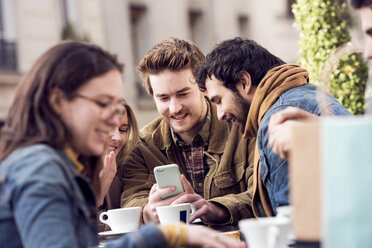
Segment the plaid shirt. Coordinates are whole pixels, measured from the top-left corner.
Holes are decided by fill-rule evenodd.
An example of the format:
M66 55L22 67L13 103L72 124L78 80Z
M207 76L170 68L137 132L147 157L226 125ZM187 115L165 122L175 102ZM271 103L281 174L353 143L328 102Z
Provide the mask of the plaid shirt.
M185 143L178 135L171 130L173 140L178 147L181 153L183 161L185 165L187 173L188 178L192 185L195 192L203 197L204 187L204 180L210 168L210 165L215 162L208 156L204 156L204 149L208 146L209 132L210 134L211 116L210 107L207 103L208 108L207 113L206 120L204 124L199 132L193 139L192 143L190 144Z

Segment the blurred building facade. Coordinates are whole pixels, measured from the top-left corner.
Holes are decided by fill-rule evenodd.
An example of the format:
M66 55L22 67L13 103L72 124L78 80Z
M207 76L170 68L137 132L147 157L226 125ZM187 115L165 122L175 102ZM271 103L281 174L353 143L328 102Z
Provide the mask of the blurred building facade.
M20 78L30 67L38 56L51 46L64 39L78 39L93 42L118 55L120 61L125 64L123 96L133 107L141 127L153 119L158 115L153 101L142 88L140 79L134 68L146 52L156 43L171 36L190 40L196 43L206 54L217 42L237 36L242 36L255 40L275 54L288 62L296 62L298 58L298 39L299 33L293 26L294 20L290 10L290 5L294 0L135 0L0 0L0 121L3 121L14 94L15 89Z

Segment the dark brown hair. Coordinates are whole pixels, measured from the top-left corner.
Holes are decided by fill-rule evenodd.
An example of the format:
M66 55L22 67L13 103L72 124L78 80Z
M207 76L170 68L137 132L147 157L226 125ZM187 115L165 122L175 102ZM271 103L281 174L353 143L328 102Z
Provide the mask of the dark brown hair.
M91 79L104 74L112 70L117 70L123 73L123 66L117 61L115 57L95 45L80 42L68 41L59 44L51 48L38 58L31 68L23 77L17 87L14 99L11 105L3 127L1 131L0 150L0 162L16 148L38 143L43 143L55 147L62 148L70 140L71 135L65 124L52 108L49 101L50 92L54 89L58 89L62 91L68 99L74 99L76 91Z
M214 49L206 56L205 62L200 66L196 76L196 80L201 91L205 91L205 81L207 77L211 78L213 74L214 76L223 83L224 86L234 91L236 90L236 84L240 81L240 77L243 72L247 72L250 74L253 86L257 86L269 70L280 65L285 64L285 62L254 41L241 37L238 37L226 40L216 45Z
M358 9L362 8L363 7L372 7L372 0L351 0L350 2L353 8Z
M205 57L201 50L194 44L192 42L171 37L168 40L164 40L157 44L147 53L139 64L137 68L143 80L143 85L149 95L153 95L152 88L149 79L149 75L159 73L167 69L171 71L178 71L186 69L191 69L194 76L195 77L197 69L200 65L205 59Z

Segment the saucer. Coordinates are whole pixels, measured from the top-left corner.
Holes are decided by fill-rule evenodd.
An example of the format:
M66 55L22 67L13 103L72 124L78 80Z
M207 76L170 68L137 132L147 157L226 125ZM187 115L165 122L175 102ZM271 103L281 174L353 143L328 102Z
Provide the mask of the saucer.
M103 236L108 236L121 235L127 233L132 232L135 230L120 232L115 232L110 230L110 231L99 232L98 235Z
M192 223L193 224L201 224L204 222L199 218L195 219Z

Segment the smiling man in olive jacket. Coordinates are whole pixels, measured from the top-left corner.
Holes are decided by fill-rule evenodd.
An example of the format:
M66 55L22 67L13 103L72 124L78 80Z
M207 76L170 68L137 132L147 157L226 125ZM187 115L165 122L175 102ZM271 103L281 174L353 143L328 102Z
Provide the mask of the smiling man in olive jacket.
M251 205L251 195L248 191L252 176L252 172L248 167L248 161L254 159L248 157L247 150L248 145L254 147L254 143L250 144L250 140L243 139L242 135L235 126L218 120L216 108L204 95L199 89L195 81L195 72L197 68L205 59L200 49L190 42L174 38L170 38L154 46L145 56L138 67L144 82L144 86L148 93L153 96L157 109L161 116L143 128L140 134L140 140L134 150L127 158L124 163L124 190L121 203L122 207L142 206L143 210L143 222L158 221L155 207L188 202L194 204L196 211L190 221L199 218L206 223L213 225L223 225L236 224L240 219L252 217ZM185 192L163 200L159 197L176 190L172 187L161 189L157 186L153 172L154 167L172 163L179 164L181 179Z

